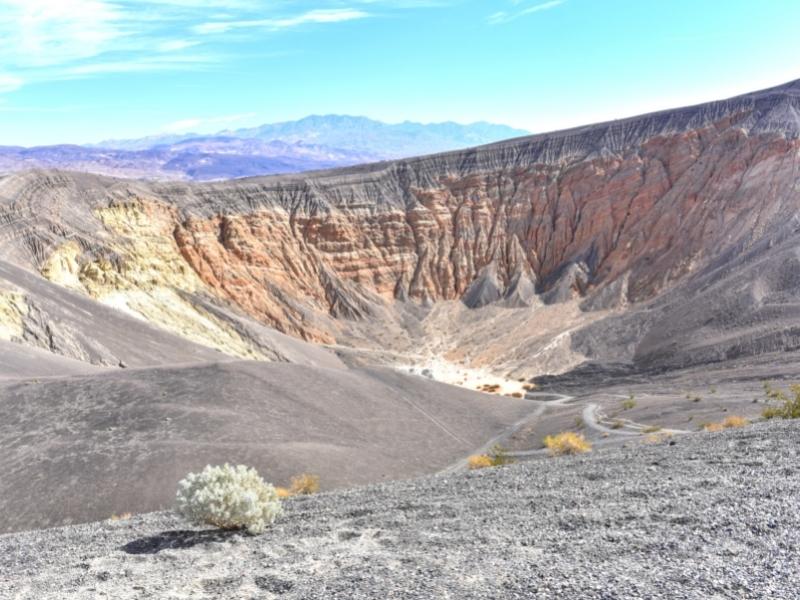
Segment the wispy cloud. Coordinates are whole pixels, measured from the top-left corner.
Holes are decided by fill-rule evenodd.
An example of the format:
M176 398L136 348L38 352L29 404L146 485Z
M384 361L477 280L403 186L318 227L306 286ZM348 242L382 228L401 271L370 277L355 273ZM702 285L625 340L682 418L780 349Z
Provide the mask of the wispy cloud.
M25 83L22 79L18 77L10 75L0 74L0 93L4 93L8 92L13 91L20 88Z
M164 52L179 52L197 43L192 41L170 39L164 20L175 16L176 11L184 11L188 7L180 0L166 0L156 8L145 0L0 0L0 72L5 72L5 84L0 85L0 92L12 91L29 82L56 80L116 71L123 72L132 70L132 64L137 64L140 70L165 68L165 62L149 59L154 49Z
M169 56L167 57L157 56L111 61L98 61L66 67L60 70L57 74L53 75L53 79L74 79L92 75L118 73L125 73L178 70L198 70L206 68L215 61L214 57L202 55L183 55L178 57Z
M168 40L158 43L157 49L161 52L175 52L199 45L202 42L195 40L176 39L174 40Z
M16 68L46 67L92 57L103 51L110 43L135 33L130 23L125 22L124 13L118 5L102 0L0 0L0 66Z
M317 26L321 27L397 11L436 6L453 0L272 0L268 3L258 0L0 0L0 94L12 92L29 83L98 76L105 74L192 68L211 67L234 55L226 44L236 44L253 38L245 32L262 35L264 31L282 31Z
M565 3L566 0L552 0L547 2L541 3L525 8L497 12L489 16L487 20L489 24L496 25L507 23L524 16L552 9ZM512 3L518 6L524 3L520 0L513 0Z
M167 133L184 133L210 126L221 126L235 123L255 117L256 113L247 113L243 114L238 114L207 118L192 118L175 121L164 126L162 130Z
M223 33L233 29L248 28L258 28L276 30L291 28L310 23L335 23L366 18L370 14L362 10L346 8L339 9L316 9L290 17L247 20L237 20L213 21L194 26L193 31L199 34Z

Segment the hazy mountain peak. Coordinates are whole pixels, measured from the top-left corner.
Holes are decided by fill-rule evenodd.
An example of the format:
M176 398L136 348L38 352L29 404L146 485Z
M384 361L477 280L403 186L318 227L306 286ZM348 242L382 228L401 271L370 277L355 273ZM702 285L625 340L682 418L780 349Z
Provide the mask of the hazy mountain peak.
M233 138L257 138L267 141L309 141L339 148L366 151L360 144L369 143L369 151L376 152L385 158L398 157L457 149L474 142L480 144L528 134L528 131L482 121L468 124L461 124L450 121L437 123L424 123L409 121L391 124L361 116L333 114L318 115L314 114L295 120L264 124L248 128L222 130L214 134L187 133L183 134L164 134L128 140L107 140L94 145L96 147L131 150L150 149L158 145L173 144L189 139L226 137ZM381 137L381 141L373 140L366 142L364 135ZM392 142L401 142L407 150L401 151Z
M62 145L28 148L0 147L0 173L35 168L52 168L137 178L211 180L316 170L429 154L481 145L529 133L503 125L480 122L467 125L450 122L424 124L410 121L388 124L361 116L327 114L307 116L299 120L268 124L237 130L226 130L213 134L164 134L129 140L112 140L89 146Z

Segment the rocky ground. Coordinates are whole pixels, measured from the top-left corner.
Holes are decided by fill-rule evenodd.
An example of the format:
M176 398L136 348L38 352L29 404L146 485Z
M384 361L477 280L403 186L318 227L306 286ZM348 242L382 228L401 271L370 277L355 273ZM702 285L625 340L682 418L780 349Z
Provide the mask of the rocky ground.
M124 520L0 536L0 597L7 598L385 598L760 598L791 599L800 598L800 431L796 422L771 422L721 433L684 435L655 445L638 440L578 457L543 459L500 469L443 475L289 500L284 517L262 537L198 529L169 513L156 513Z

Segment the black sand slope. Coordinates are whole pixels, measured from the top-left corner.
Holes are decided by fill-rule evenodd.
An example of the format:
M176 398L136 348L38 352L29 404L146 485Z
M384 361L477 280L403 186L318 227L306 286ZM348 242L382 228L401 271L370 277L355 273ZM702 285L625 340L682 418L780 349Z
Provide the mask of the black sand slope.
M11 531L107 518L113 514L157 510L171 505L177 481L190 471L227 461L255 466L268 480L285 485L293 474L309 471L320 475L324 489L433 473L466 455L533 410L529 402L477 393L382 369L364 370L326 369L280 363L230 362L164 369L125 369L96 375L0 382L0 531Z

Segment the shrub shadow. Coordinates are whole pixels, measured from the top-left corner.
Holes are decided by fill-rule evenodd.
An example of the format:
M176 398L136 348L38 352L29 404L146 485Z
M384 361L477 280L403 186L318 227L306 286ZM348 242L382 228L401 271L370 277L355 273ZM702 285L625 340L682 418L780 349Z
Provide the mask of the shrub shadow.
M129 554L155 554L163 550L174 549L186 549L201 544L225 541L241 535L241 531L233 530L173 530L159 533L155 535L142 538L132 541L122 546L121 550Z

